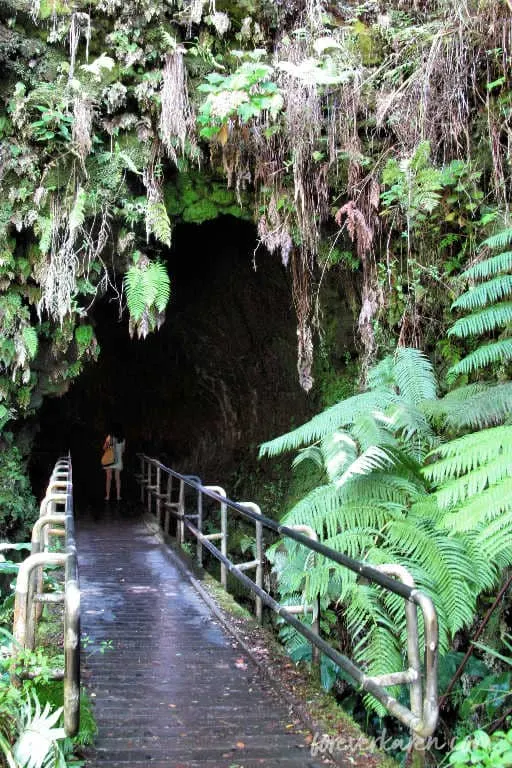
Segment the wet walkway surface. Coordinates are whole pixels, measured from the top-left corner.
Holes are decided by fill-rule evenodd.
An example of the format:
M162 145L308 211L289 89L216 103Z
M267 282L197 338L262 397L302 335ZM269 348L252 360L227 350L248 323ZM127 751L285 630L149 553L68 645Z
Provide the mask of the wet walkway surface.
M174 558L141 519L124 518L114 505L99 519L77 520L79 561L82 599L82 634L86 639L83 677L93 701L99 731L94 754L86 763L88 768L121 768L143 766L150 768L248 768L282 766L315 768L320 764L310 754L303 732L298 732L286 704L234 640L211 614L206 604L183 575Z

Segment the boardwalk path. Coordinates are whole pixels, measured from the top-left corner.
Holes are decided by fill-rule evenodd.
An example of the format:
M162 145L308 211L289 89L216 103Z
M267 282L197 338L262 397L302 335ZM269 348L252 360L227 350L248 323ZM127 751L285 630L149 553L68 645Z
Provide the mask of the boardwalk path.
M174 560L141 520L123 519L114 509L98 520L78 520L78 544L82 600L82 633L88 637L86 681L93 699L100 730L94 758L87 760L87 768L125 768L143 765L152 768L255 768L281 766L300 768L318 766L304 742L304 736L290 728L290 713L271 685L260 678L257 668L213 617L191 584L183 577ZM102 641L112 641L113 650L98 652Z

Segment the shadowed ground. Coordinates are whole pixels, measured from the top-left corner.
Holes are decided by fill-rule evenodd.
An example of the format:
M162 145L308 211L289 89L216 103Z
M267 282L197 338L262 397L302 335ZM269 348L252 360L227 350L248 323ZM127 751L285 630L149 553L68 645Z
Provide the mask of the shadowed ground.
M292 725L292 715L273 687L259 676L257 668L216 619L177 566L174 557L140 519L123 517L122 508L107 505L101 517L78 519L78 546L82 601L82 634L87 636L83 676L93 700L99 728L95 754L87 760L87 768L122 768L143 765L155 768L214 768L252 768L258 766L318 767L318 758L312 758L303 734ZM101 652L104 642L111 641L114 649Z

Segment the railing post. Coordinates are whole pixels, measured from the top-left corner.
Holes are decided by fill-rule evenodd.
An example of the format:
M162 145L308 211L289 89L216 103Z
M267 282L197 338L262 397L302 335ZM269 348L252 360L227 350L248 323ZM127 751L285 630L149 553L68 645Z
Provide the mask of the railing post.
M152 493L151 489L152 483L152 463L150 459L147 464L147 477L146 492L147 496L146 503L146 508L148 513L151 514L152 504Z
M34 649L35 631L34 623L31 618L32 608L29 604L30 582L32 573L34 569L47 564L64 566L68 555L61 553L41 553L31 555L22 562L19 568L16 584L13 633L15 640L22 648Z
M160 499L161 493L161 469L159 463L156 468L156 511L157 523L160 528L161 525L161 497Z
M255 579L256 586L263 589L263 527L261 521L255 521L255 541L256 539L255 566L256 570ZM257 621L262 625L263 613L263 604L260 596L256 594L255 603ZM261 508L256 504L252 502L239 502L240 505L251 510L256 514L262 516Z
M164 523L164 530L165 534L169 535L170 525L170 505L172 501L173 477L169 472L168 476L166 492L165 512Z
M220 506L221 522L221 529L220 534L210 534L206 537L210 539L220 538L221 542L221 554L226 557L227 555L227 540L228 536L227 525L227 507L224 501L222 501ZM205 486L205 489L212 491L224 499L228 498L226 492L222 487L213 485L209 486ZM221 562L221 584L227 591L227 569L225 563Z
M178 512L177 527L177 545L181 548L184 542L184 531L185 527L184 523L185 507L185 484L184 480L181 480L179 490Z
M140 460L140 490L141 498L140 498L142 505L144 505L145 499L145 458L143 454L140 454L139 458Z
M202 493L199 489L197 495L197 528L200 534L202 534L203 516L203 500ZM203 563L203 549L202 544L200 539L198 537L197 542L196 556L199 566L202 567Z

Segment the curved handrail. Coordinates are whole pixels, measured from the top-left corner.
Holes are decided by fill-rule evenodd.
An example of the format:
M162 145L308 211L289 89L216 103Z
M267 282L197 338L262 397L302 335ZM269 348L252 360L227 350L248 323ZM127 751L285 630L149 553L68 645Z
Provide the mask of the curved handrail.
M398 570L390 566L374 567L327 547L306 532L302 532L266 517L246 502L239 503L227 498L222 488L202 485L199 478L179 473L146 454L139 454L141 471L137 478L141 488L141 499L151 509L151 496L161 499L166 496L160 492L160 480L162 473L180 482L180 503L172 503L170 496L166 507L178 519L178 545L183 543L182 523L195 536L201 548L205 547L220 561L225 585L225 572L231 573L257 596L263 604L269 607L348 674L359 686L377 699L389 712L410 729L414 736L416 749L422 751L424 741L434 733L438 719L437 670L438 638L438 623L434 604L426 594L417 589L405 568ZM406 602L409 669L382 676L369 676L348 658L332 647L316 633L270 596L261 586L250 579L241 568L227 557L224 510L228 509L255 524L294 541L389 591L401 596ZM202 500L204 496L220 504L223 531L205 536L202 530ZM423 615L425 642L424 665L424 690L422 690L421 668L419 662L417 608ZM388 693L386 686L404 684L410 686L410 709ZM198 515L186 515L183 490L185 485L195 491L198 497ZM212 542L221 539L221 550ZM153 470L157 471L157 482L153 482Z
M16 642L21 648L33 649L35 645L36 629L41 604L50 597L43 593L42 569L46 566L64 566L64 588L62 594L52 595L52 601L62 601L64 605L64 670L56 670L53 679L64 679L64 727L67 736L74 736L78 733L80 718L80 595L73 509L72 458L68 456L58 460L52 473L45 496L40 507L40 516L33 527L31 555L20 564L16 584L13 634ZM50 534L65 536L64 552L48 552L48 538ZM56 505L65 508L60 513L55 510ZM48 526L61 526L50 530Z

